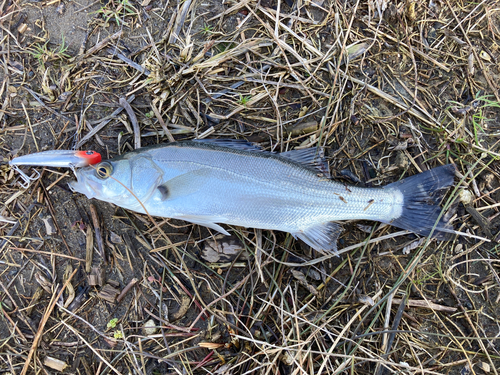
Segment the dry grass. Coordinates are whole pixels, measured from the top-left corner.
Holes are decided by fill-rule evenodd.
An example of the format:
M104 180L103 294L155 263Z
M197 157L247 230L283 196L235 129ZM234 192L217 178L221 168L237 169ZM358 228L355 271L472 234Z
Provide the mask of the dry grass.
M0 348L0 372L16 374L63 372L83 374L133 373L212 374L498 374L500 366L500 288L498 246L500 100L499 96L500 10L497 1L459 2L311 1L290 6L281 1L199 2L188 0L178 4L113 0L103 6L93 2L88 37L79 54L62 43L49 42L32 19L21 18L28 4L1 4L2 64L0 143L5 162L0 166ZM87 200L65 191L59 171L46 169L28 190L21 189L6 162L10 157L44 149L91 148L111 157L144 145L194 138L246 138L276 152L324 145L334 175L348 182L355 178L375 187L441 164L455 163L462 177L445 204L455 210L454 229L470 234L447 242L435 242L372 223L348 223L340 245L341 257L320 256L286 234L231 227L238 256L209 263L200 250L224 240L203 228L181 222L141 216L102 204L92 208ZM41 6L55 8L61 4L52 1ZM471 192L469 201L464 200L463 191Z

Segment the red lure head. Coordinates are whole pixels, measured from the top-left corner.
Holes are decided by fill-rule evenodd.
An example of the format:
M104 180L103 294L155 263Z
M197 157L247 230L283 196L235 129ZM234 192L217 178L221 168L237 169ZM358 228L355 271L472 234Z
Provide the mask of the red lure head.
M87 160L88 164L89 165L93 165L99 163L102 159L101 154L91 150L86 150L88 151L78 151L74 154L78 157Z

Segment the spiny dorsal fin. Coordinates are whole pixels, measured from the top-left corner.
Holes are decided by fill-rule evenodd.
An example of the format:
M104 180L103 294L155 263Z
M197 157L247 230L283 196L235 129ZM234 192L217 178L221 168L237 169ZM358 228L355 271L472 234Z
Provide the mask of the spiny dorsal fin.
M301 164L306 167L311 168L322 174L327 178L331 178L327 161L324 158L324 149L320 147L318 148L311 148L289 151L277 154L278 155ZM198 140L192 140L195 142L211 144L222 147L245 151L252 151L264 153L269 153L268 151L264 151L261 147L245 140L237 139L236 140L230 139L202 139Z
M325 177L330 178L330 173L328 163L324 158L324 152L323 148L309 148L305 149L295 150L285 152L278 154L281 156L299 163L307 167L312 168L324 175Z
M205 143L212 144L217 146L230 148L238 150L249 151L254 151L261 152L263 151L261 147L245 140L239 139L195 139L194 142Z

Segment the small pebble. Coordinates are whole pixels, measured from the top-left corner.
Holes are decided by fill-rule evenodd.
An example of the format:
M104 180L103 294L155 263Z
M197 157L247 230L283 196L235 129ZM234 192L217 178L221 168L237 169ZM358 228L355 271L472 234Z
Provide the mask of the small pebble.
M149 319L144 325L143 330L143 334L146 336L152 335L156 333L158 328L156 323L153 319Z
M474 197L472 193L468 190L464 189L462 189L459 194L460 200L464 205L467 205L472 203L474 199Z

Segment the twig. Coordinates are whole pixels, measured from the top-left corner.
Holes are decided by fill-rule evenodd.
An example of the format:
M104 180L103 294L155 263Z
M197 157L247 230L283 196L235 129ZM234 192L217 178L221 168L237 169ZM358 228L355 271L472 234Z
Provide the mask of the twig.
M112 364L107 361L93 346L82 337L78 331L64 321L61 321L61 323L73 332L94 354L114 372L118 375L121 375L121 371L120 373L116 368L112 366Z
M64 254L37 250L15 247L9 247L9 250L15 250L23 252L29 252L47 255L60 257L74 260L80 262L85 262L85 260L72 256Z
M175 142L175 140L167 126L164 121L158 109L154 104L155 103L151 103L151 109L152 107L154 113L164 131L165 136L166 135L170 142Z
M73 277L79 269L75 269L64 284L58 293L54 293L51 300L48 305L42 318L37 332L33 340L33 342L22 370L21 375L26 375L31 362L31 360L38 346L40 340L43 334L44 328L56 304L63 292L71 281ZM64 321L61 323L65 324Z
M96 206L95 205L91 203L89 206L91 214L92 222L96 236L96 241L98 246L99 254L103 260L107 265L108 262L108 258L104 247L103 234L102 236L101 224L97 210Z
M72 119L61 114L55 110L45 104L34 91L29 88L25 86L22 86L22 88L29 92L35 99L40 105L53 114L65 120L70 122L74 125L76 125L76 122Z
M132 126L134 133L134 148L137 149L141 148L141 143L140 128L138 123L137 118L133 110L128 101L124 98L120 98L119 102L121 106L125 109L130 118L132 125Z
M39 180L39 183L42 188L44 192L46 202L54 222L56 228L69 254L72 256L74 255L67 242L62 232L58 223L54 208L53 207L51 198L46 189L45 186L41 180Z
M93 130L88 133L76 144L75 148L78 149L90 139L91 137L102 129L124 109L122 106L118 108L113 112L113 113L94 127ZM130 103L135 99L135 95L131 95L127 100L128 103Z
M138 281L138 279L137 278L133 278L123 289L119 295L116 299L116 302L119 303Z
M104 39L93 47L92 47L83 55L81 55L77 57L77 61L81 61L103 48L109 43L112 41L121 37L123 32L122 29L114 34Z
M145 76L149 76L151 73L149 70L136 63L117 51L110 50L110 53L115 54L119 59L123 61L127 64L141 73L147 75Z
M36 200L32 203L31 203L21 217L13 226L9 231L0 244L0 252L2 251L6 243L8 242L8 238L10 238L14 233L20 225L21 221L28 217L31 213L32 210L38 202Z
M413 307L426 308L431 309L435 311L440 311L449 313L453 313L457 311L457 308L440 305L434 303L426 300L408 300L406 304L409 307ZM400 304L404 302L404 300L396 298L393 298L393 303L396 304Z

